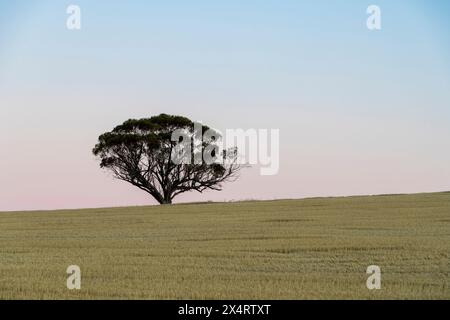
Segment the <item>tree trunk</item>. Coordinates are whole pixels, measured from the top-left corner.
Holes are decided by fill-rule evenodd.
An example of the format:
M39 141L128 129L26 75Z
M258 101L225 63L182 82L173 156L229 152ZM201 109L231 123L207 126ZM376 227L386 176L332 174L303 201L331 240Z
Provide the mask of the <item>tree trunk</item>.
M172 204L172 200L170 196L171 195L166 195L161 199L163 200L159 203L162 204Z
M164 199L160 204L164 205L167 204L172 204L172 200L170 199Z
M172 203L172 199L170 190L167 188L163 188L161 196L161 199L160 204L170 204Z

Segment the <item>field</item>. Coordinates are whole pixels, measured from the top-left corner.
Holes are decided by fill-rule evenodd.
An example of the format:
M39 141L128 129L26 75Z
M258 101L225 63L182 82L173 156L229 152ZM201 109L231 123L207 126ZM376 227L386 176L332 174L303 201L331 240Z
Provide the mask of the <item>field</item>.
M243 202L57 211L0 213L0 299L290 299L450 299L450 193L429 194ZM367 290L366 285L366 268L370 265L381 266L382 278L382 290ZM78 265L81 269L81 290L68 290L66 286L66 270L69 265Z

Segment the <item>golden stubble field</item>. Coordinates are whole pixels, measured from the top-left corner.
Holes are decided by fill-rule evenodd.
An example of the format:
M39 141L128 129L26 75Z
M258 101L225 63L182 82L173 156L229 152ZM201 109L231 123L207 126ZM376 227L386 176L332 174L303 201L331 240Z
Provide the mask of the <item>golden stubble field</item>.
M297 299L450 299L450 193L411 195L336 198L230 203L221 203L37 212L0 213L0 299ZM369 291L366 287L366 268L370 265L379 265L382 272L382 289ZM68 265L78 265L81 269L81 290L68 290L66 286Z

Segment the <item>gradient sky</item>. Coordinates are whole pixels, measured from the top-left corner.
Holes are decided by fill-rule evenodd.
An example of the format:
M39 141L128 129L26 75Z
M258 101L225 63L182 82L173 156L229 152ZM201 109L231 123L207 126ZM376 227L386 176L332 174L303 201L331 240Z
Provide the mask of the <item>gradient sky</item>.
M280 128L280 173L275 176L260 176L258 167L244 170L239 181L226 185L222 192L192 193L181 196L176 201L187 201L292 198L315 196L450 191L450 1L368 1L356 0L324 1L276 0L176 1L24 0L12 1L0 0L0 211L138 205L156 203L150 196L100 170L91 150L100 134L129 118L148 117L162 112L187 116L216 128ZM66 30L66 7L71 4L80 5L82 12L82 31ZM372 4L380 5L382 12L382 31L369 31L366 27L366 8Z

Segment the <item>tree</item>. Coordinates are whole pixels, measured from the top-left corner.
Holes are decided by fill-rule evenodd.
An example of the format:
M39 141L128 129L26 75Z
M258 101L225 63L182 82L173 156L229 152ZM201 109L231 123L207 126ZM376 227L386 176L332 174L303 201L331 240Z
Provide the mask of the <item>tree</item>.
M153 196L153 198L161 204L170 204L175 197L182 193L194 190L200 192L207 190L221 190L223 182L235 180L241 167L237 162L237 149L220 150L217 144L220 138L220 134L206 126L194 122L185 117L161 114L150 118L128 120L114 129L99 136L98 141L93 150L93 154L100 160L100 167L111 171L115 178L128 182ZM213 161L204 161L206 150Z

